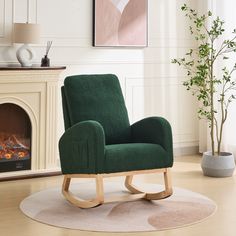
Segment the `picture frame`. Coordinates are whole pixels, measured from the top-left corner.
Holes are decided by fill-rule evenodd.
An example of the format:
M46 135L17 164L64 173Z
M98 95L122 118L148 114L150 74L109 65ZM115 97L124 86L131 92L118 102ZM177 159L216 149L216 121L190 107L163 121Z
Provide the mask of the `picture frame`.
M96 47L148 47L148 0L93 0L93 46Z

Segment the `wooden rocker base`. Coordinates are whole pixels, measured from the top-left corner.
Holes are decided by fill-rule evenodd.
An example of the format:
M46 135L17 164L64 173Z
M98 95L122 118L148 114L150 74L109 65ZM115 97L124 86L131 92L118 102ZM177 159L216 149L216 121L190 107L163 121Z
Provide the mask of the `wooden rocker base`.
M99 205L104 203L120 201L130 201L139 199L143 198L149 200L157 200L169 197L173 194L172 188L170 172L170 168L165 168L161 169L143 170L135 171L106 174L71 174L65 175L62 188L62 192L65 198L71 203L78 207L83 208L91 208ZM164 182L165 188L163 191L155 193L147 193L140 190L132 184L133 176L138 174L159 173L164 173ZM72 178L96 178L96 198L88 200L81 199L76 196L71 192L69 190L70 183ZM116 176L126 176L125 183L126 188L133 194L127 195L129 196L114 197L105 200L104 197L103 182L103 178L108 177L114 177Z

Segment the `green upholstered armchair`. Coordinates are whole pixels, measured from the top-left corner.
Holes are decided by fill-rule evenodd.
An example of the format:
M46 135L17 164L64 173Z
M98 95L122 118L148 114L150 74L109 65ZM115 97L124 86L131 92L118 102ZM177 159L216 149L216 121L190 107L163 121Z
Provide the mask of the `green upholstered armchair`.
M103 177L118 176L126 176L125 185L131 193L130 199L143 198L151 200L164 198L170 196L172 192L170 173L170 168L173 164L173 151L171 127L166 119L159 117L149 117L130 125L124 100L118 78L112 74L100 74L98 75L82 75L70 76L65 79L62 89L62 98L65 127L65 131L59 142L60 159L62 172L64 176L62 191L67 200L76 205L82 208L90 208L108 201L104 200L103 183ZM164 174L164 179L165 187L163 191L156 193L146 193L141 191L131 183L134 174L161 172ZM83 200L73 195L69 190L71 178L96 178L96 192L97 196L91 200ZM119 199L113 198L110 201L116 201Z

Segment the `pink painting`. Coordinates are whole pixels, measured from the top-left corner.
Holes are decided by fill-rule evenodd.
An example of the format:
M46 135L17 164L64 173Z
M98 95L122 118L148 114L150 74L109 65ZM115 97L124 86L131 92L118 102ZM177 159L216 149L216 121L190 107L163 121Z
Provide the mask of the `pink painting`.
M94 0L94 46L138 46L143 47L147 46L147 0Z

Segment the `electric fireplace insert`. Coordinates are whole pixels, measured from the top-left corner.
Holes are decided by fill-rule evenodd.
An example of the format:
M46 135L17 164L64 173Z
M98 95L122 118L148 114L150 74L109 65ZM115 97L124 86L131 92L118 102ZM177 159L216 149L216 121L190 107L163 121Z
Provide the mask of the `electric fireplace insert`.
M31 169L31 123L29 117L23 108L15 104L9 103L0 104L0 172L18 171L23 170L27 170Z

